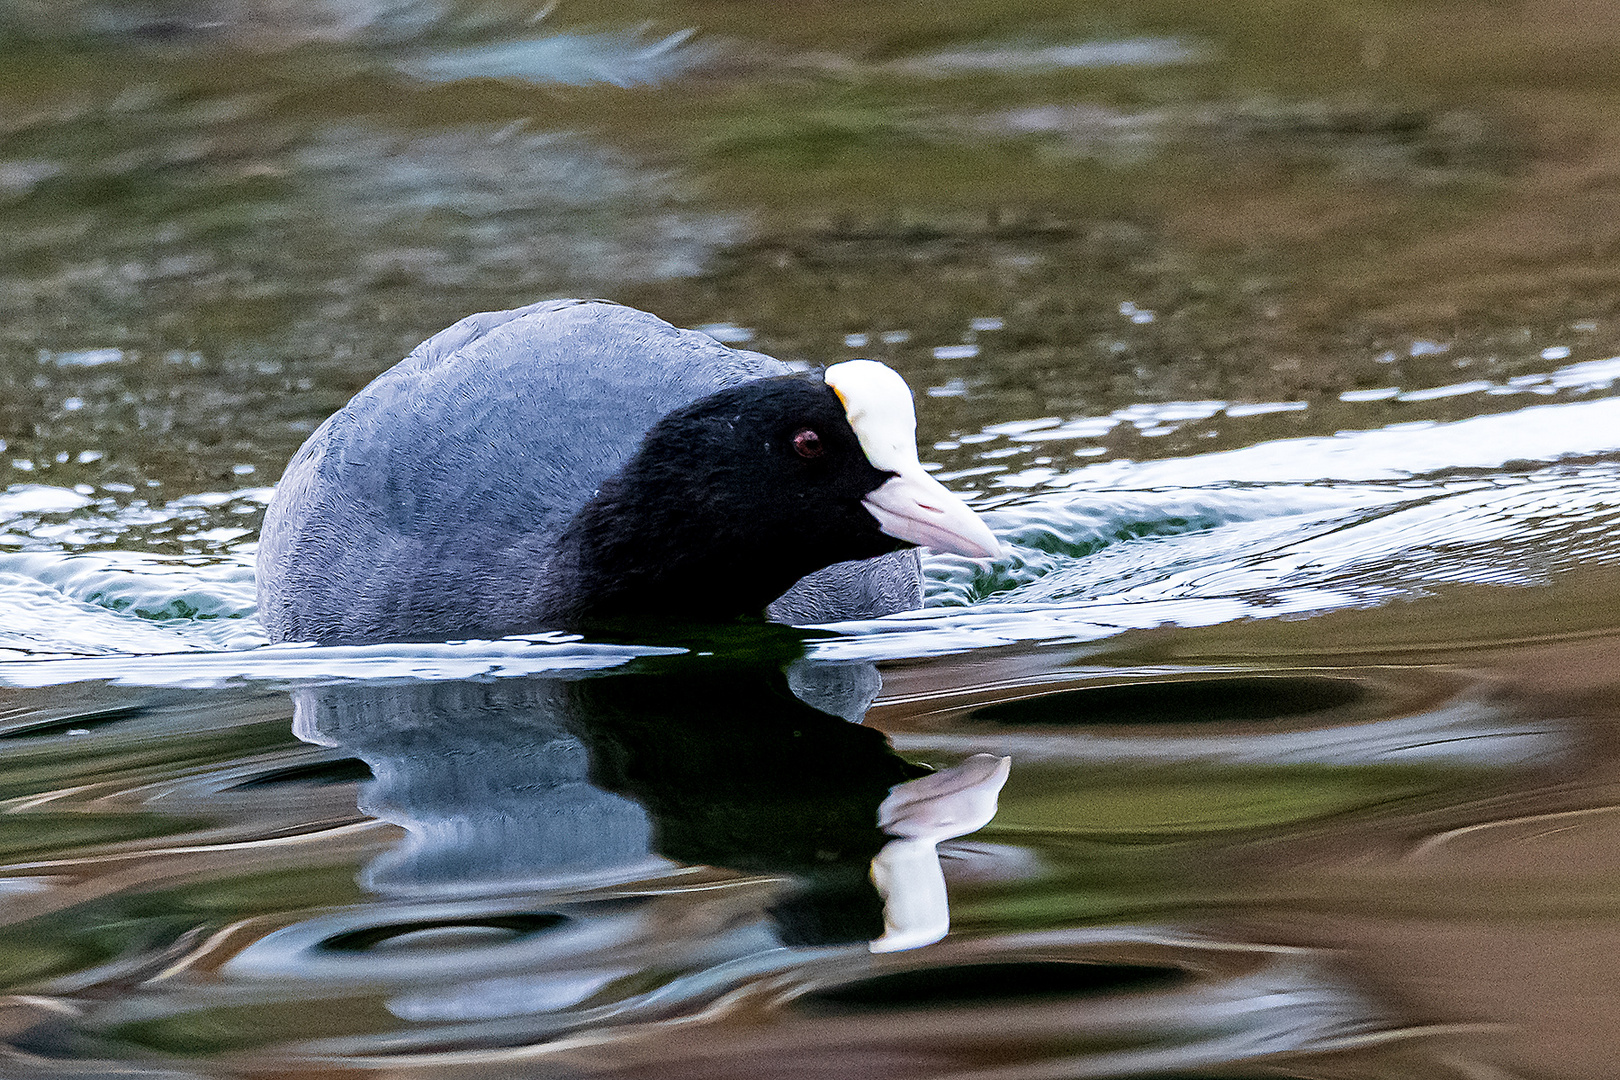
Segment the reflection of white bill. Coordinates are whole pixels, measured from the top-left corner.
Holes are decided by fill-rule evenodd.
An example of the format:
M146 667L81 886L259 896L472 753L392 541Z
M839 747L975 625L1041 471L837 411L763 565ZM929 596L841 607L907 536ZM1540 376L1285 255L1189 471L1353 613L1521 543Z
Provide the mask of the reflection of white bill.
M942 939L949 929L948 899L936 844L976 831L995 817L998 796L1009 775L1011 758L978 753L952 768L895 786L879 808L879 827L897 838L887 843L872 861L870 877L884 901L885 933L868 945L872 952L893 952L927 945Z

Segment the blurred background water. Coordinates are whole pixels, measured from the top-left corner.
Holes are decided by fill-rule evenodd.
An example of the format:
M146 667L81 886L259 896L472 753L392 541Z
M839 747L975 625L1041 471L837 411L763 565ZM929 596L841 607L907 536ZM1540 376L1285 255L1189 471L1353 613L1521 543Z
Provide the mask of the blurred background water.
M0 0L0 903L0 1019L7 1075L398 1075L1611 1077L1619 1066L1614 723L1620 709L1620 8L1587 0L1324 3L653 4ZM601 295L793 362L882 358L916 388L923 461L981 508L1008 546L995 564L930 557L926 609L814 635L787 681L833 683L875 662L884 687L865 725L887 742L783 750L769 736L794 716L772 674L799 644L771 632L668 651L562 639L347 649L267 648L253 616L252 557L262 510L287 458L322 419L424 337L464 315L552 295ZM879 797L908 761L950 769L976 753L1013 758L997 817L973 836L926 841L950 899L950 935L921 949L870 952L900 901L871 891ZM676 690L739 722L708 738L731 756L666 741L691 721L658 710ZM873 828L792 839L791 821L849 819ZM648 775L634 761L690 760L689 776ZM758 778L819 777L845 800Z

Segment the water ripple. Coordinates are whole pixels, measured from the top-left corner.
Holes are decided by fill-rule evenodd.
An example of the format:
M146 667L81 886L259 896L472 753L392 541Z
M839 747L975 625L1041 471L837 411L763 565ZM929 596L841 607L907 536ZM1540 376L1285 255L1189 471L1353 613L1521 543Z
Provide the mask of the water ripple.
M1620 397L1537 406L1459 421L1266 442L1235 450L1169 460L1104 462L1075 470L1016 500L980 500L1008 553L994 563L937 555L926 559L929 606L922 611L834 628L840 636L812 647L819 656L842 659L929 655L1013 641L1091 641L1164 623L1192 626L1385 603L1450 583L1532 586L1579 567L1620 563ZM0 554L0 657L41 661L53 656L189 652L190 658L114 663L5 663L0 680L32 684L108 677L145 682L211 685L226 679L523 672L587 662L523 643L444 645L429 659L416 646L340 656L329 651L221 653L264 643L253 616L252 535L221 540L217 557L181 557L119 552L28 551ZM75 491L23 484L0 497L0 527L147 528L152 515L202 534L216 510L263 504L266 490L201 495L117 514ZM1003 425L1008 438L1038 433L1027 425Z

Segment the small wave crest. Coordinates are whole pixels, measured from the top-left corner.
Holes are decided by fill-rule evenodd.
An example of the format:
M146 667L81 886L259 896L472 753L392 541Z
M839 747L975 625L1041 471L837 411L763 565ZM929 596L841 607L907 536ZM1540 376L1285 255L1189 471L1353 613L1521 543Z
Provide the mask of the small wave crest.
M213 558L170 556L130 552L27 552L0 554L0 609L6 616L0 627L0 658L49 655L99 655L250 648L266 641L253 615L255 608L252 557L241 555Z

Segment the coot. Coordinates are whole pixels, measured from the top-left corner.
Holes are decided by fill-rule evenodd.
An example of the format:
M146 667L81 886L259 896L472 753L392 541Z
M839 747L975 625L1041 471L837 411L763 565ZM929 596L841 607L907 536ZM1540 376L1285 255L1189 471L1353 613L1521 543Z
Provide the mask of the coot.
M710 621L769 611L778 621L807 622L876 615L921 605L915 544L977 557L996 555L997 543L983 522L917 464L911 395L897 374L873 361L852 361L810 375L625 307L600 301L559 300L468 317L436 335L371 383L319 428L292 459L266 513L257 564L260 617L272 640L310 640L327 644L493 637L542 629L577 629L644 617Z

